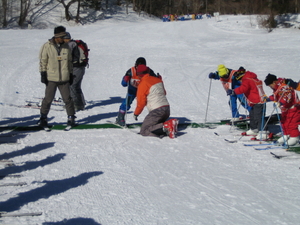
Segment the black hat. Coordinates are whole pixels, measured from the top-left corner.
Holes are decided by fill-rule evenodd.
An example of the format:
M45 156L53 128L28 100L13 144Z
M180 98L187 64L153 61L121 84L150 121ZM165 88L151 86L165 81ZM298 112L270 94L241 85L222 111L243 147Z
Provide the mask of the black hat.
M66 32L66 35L62 38L67 39L71 39L71 36L69 32Z
M145 58L141 57L137 58L137 59L135 63L135 66L142 65L146 65L146 61Z
M66 28L62 26L57 26L59 27L55 27L54 30L54 37L58 38L59 37L63 38L66 34Z
M266 77L264 81L266 86L268 86L273 83L273 82L277 80L277 77L274 75L269 73Z
M240 80L245 74L246 72L245 68L241 66L235 73L236 80Z

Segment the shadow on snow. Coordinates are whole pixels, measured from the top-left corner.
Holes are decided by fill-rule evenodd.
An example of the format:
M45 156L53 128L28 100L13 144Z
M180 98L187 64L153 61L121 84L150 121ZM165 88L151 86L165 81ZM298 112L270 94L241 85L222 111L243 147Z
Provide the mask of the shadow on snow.
M46 222L41 225L100 225L102 224L98 223L92 219L88 218L75 218L71 219L64 219L63 221L55 222Z
M6 201L0 203L0 211L12 212L13 211L18 210L23 206L29 203L38 201L40 199L46 199L52 196L57 195L71 189L87 184L89 179L95 176L98 176L104 173L100 171L95 171L93 172L89 172L83 173L77 176L61 180L55 180L51 181L47 180L40 182L40 184L44 184L43 186L23 193L18 194L18 196L11 198Z

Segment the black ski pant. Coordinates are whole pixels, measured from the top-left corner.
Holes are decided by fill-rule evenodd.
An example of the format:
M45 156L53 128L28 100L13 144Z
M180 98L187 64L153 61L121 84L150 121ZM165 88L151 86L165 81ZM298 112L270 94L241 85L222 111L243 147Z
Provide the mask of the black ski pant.
M265 126L265 108L264 110L265 104L255 104L250 111L249 115L250 117L250 129L253 130L258 129L256 130L260 131L264 128L261 126Z

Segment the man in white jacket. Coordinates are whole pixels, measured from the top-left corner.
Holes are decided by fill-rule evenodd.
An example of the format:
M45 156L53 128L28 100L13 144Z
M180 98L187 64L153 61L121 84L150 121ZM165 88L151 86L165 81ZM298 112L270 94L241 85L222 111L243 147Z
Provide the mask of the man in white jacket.
M39 56L40 62L39 68L41 75L41 82L46 85L45 96L42 102L41 110L40 125L43 127L48 126L47 120L47 116L50 110L51 104L55 96L57 88L59 89L60 93L65 104L66 110L68 117L67 124L73 126L75 123L75 115L74 104L70 95L70 83L72 83L72 77L73 79L72 70L72 57L71 52L69 46L65 43L63 38L66 34L66 28L62 26L59 26L54 29L54 37L53 37L41 47Z

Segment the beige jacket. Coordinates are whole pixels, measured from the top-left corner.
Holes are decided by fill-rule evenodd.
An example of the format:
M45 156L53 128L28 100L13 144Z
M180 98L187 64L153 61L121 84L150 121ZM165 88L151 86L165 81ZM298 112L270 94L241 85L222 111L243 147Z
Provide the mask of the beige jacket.
M68 82L70 77L70 72L71 74L73 70L72 63L72 56L71 51L68 45L68 44L65 43L59 46L55 44L53 39L51 39L43 45L40 50L39 56L40 62L39 71L41 72L46 71L47 73L47 77L48 81L59 82Z

